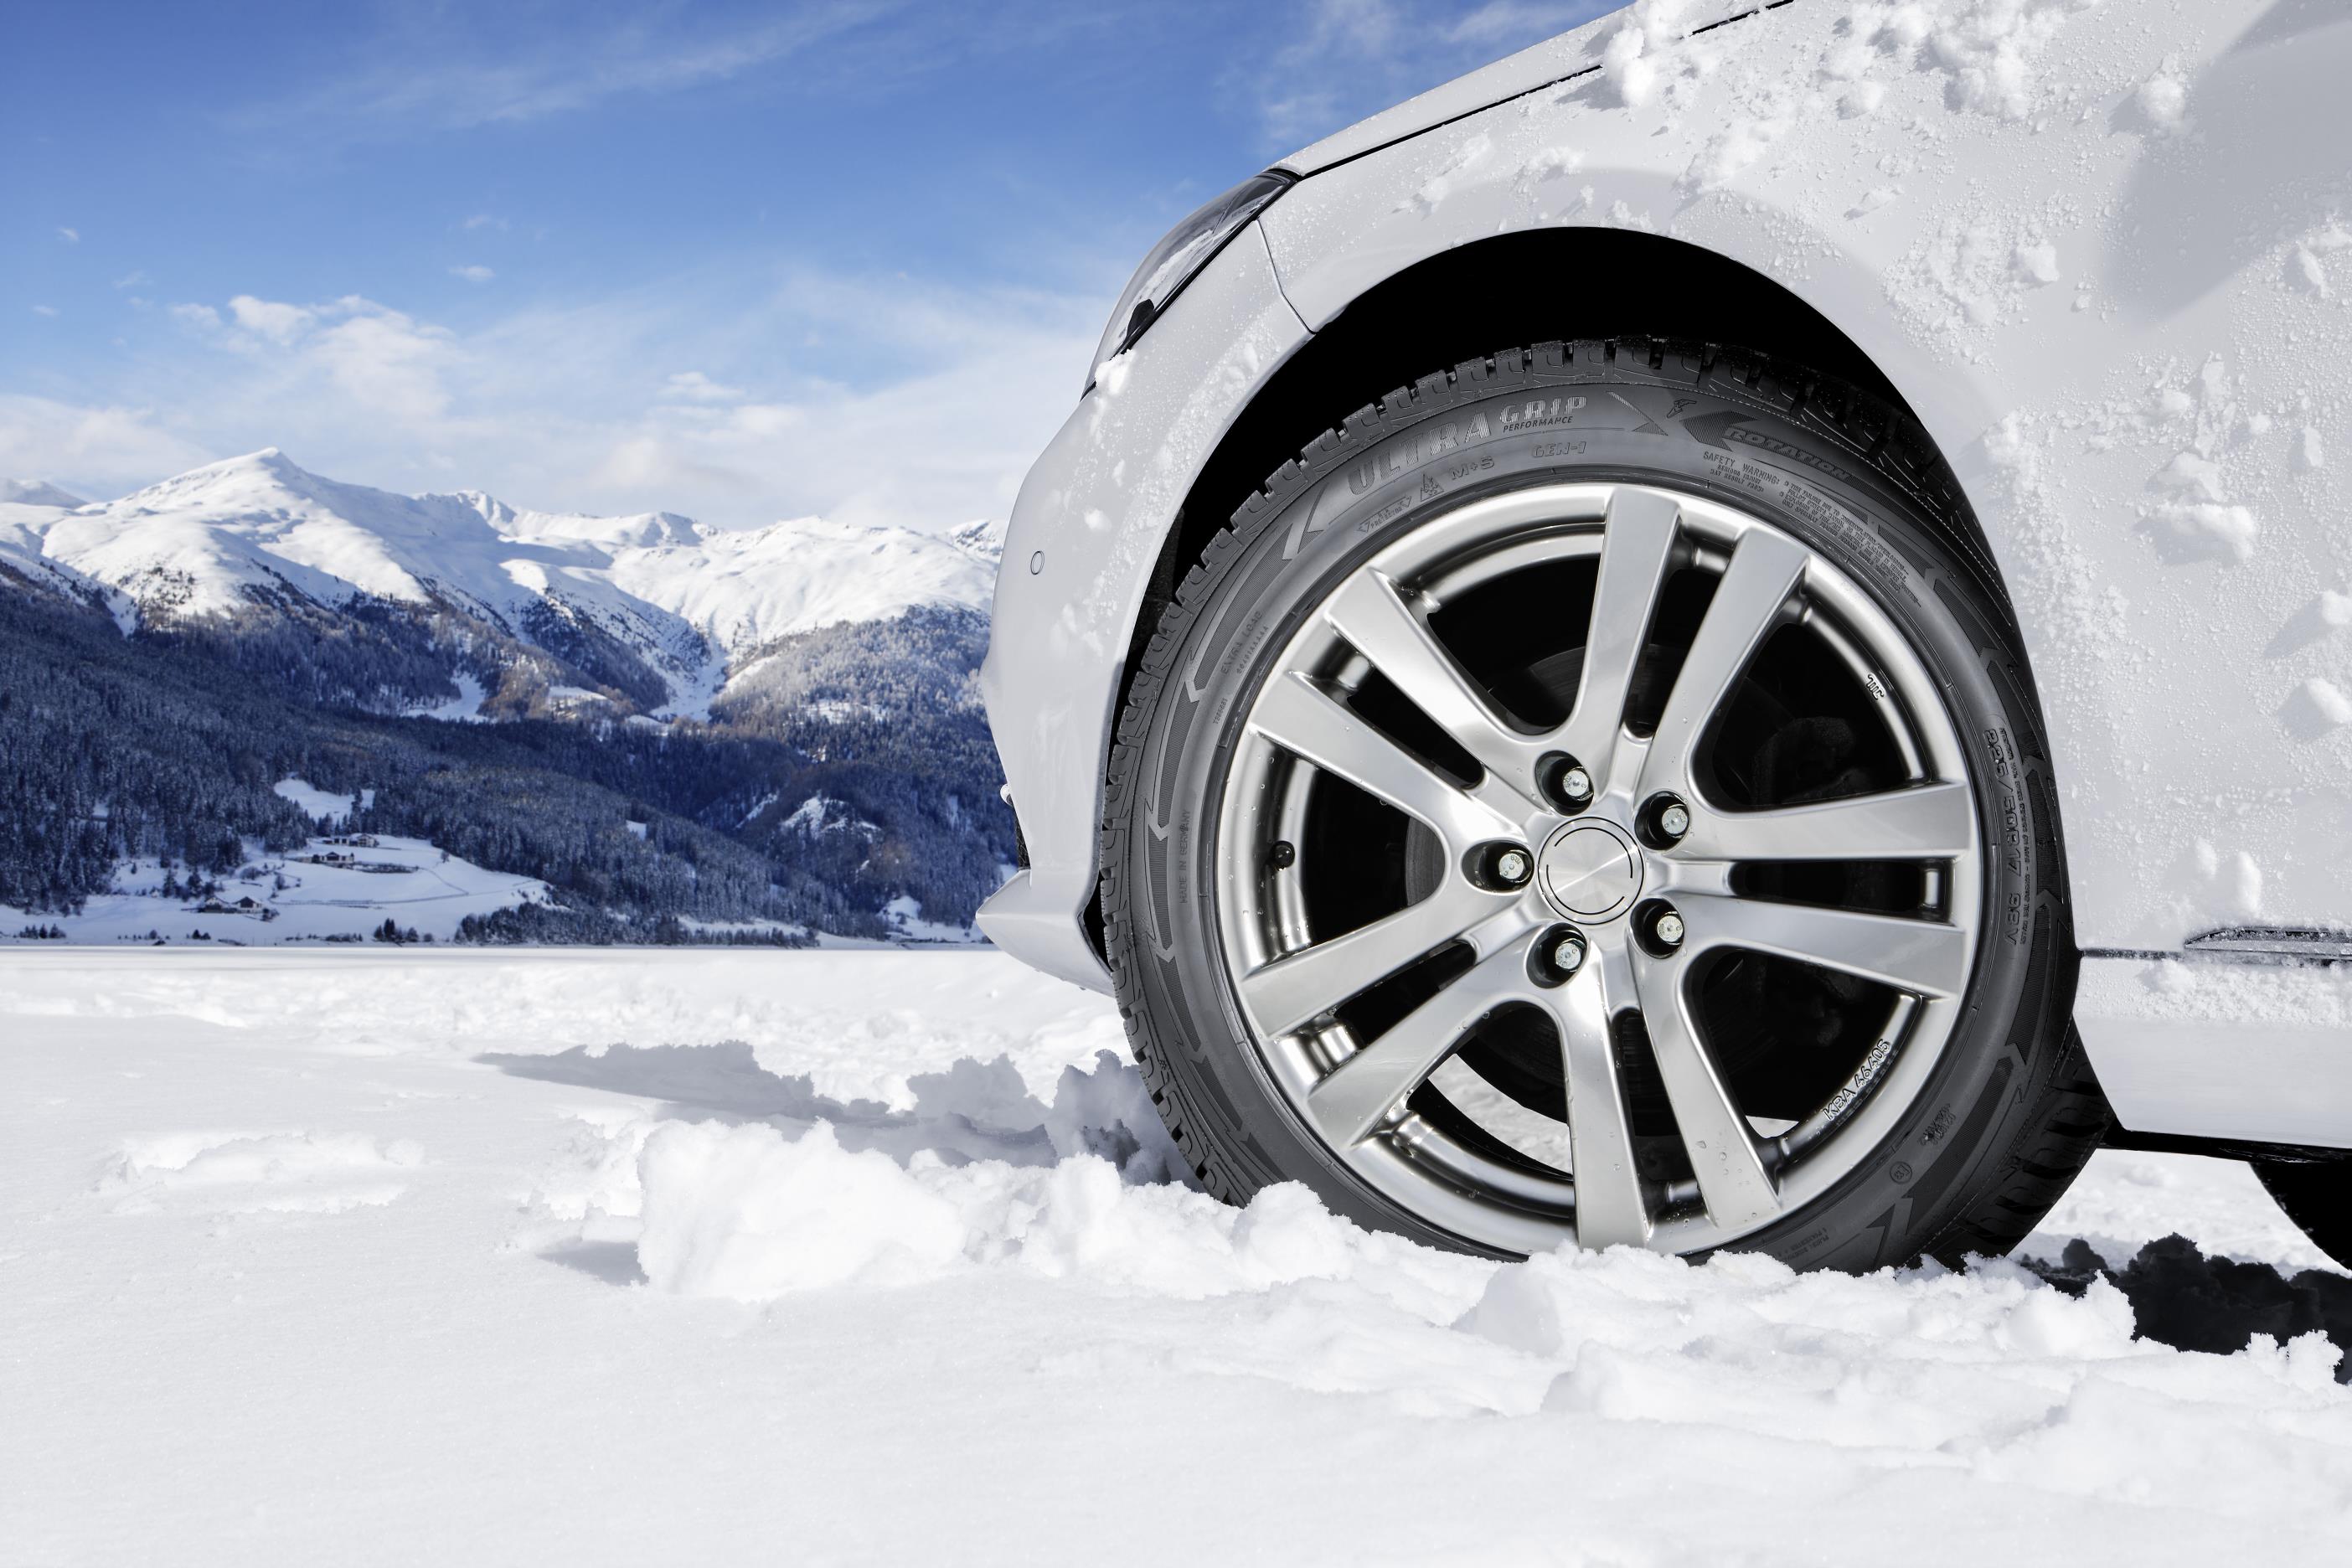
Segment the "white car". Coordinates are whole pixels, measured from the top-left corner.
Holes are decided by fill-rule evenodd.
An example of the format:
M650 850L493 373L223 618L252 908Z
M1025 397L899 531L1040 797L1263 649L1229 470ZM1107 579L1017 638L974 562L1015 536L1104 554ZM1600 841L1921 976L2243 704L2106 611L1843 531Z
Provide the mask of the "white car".
M1028 477L1013 519L983 684L1026 859L981 919L996 942L1045 971L1116 993L1153 1098L1203 1184L1232 1201L1294 1179L1360 1224L1492 1256L1623 1243L1687 1255L1731 1246L1843 1269L2009 1250L2104 1142L2246 1157L2316 1242L2352 1254L2352 9L2334 0L1654 0L1475 72L1318 143L1200 209L1152 252L1118 307L1081 404Z

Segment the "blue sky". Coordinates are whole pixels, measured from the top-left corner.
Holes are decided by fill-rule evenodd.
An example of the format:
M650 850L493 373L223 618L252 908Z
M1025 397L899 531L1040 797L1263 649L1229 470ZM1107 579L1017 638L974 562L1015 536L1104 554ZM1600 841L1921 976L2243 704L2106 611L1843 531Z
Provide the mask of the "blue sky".
M1004 511L1026 462L1068 411L1111 297L1159 232L1204 197L1329 130L1610 8L1604 0L1318 0L1181 4L114 4L16 0L0 58L0 470L109 497L208 459L275 444L319 472L400 489L484 488L518 505L609 511L664 508L735 525L816 511L930 527Z

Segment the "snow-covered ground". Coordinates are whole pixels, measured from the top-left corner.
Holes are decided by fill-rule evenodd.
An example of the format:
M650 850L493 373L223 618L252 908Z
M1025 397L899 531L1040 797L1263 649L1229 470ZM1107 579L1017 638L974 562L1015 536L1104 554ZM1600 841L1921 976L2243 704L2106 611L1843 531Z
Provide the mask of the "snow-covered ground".
M1497 1267L1356 1232L1289 1187L1238 1213L1174 1184L1108 1005L984 952L764 953L17 950L0 957L0 1556L13 1563L421 1561L1137 1562L1970 1563L2030 1552L2058 1561L2333 1560L2352 1508L2352 1402L2320 1337L2211 1356L2132 1338L2133 1306L2104 1281L2073 1299L2012 1263L1851 1280L1732 1256L1699 1268L1626 1251ZM2212 1253L2298 1268L2320 1264L2240 1165L2103 1153L2028 1253L2086 1237L2115 1264L2175 1228Z
M217 877L218 892L205 899L163 893L167 871L155 861L125 862L118 868L111 891L89 899L79 914L34 913L0 903L0 947L9 946L25 928L58 930L77 944L208 943L249 946L365 938L390 917L403 931L450 942L463 919L553 898L548 885L537 879L486 869L415 838L371 835L364 844L338 837L318 837L288 855L257 855L238 875ZM320 802L350 801L312 790Z

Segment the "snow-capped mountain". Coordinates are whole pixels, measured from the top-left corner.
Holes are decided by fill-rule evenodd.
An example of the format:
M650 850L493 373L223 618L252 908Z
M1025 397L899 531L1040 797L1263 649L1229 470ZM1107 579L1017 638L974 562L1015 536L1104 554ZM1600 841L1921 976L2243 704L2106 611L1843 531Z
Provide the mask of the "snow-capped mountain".
M384 650L348 689L353 705L460 715L452 696L487 691L494 712L553 711L597 700L656 715L706 717L733 668L782 640L841 624L886 621L920 606L984 610L1001 552L1001 531L983 523L942 535L803 518L745 532L711 529L669 512L608 518L520 510L480 492L404 496L312 475L274 448L197 468L109 503L83 503L54 487L11 481L12 502L0 503L0 578L112 609L125 626L236 639L278 637L290 625L312 637L358 637Z
M552 898L484 916L460 936L484 942L765 941L815 930L862 938L964 930L1018 849L976 689L1001 534L988 523L939 534L803 519L736 533L662 512L608 518L520 510L478 492L407 497L314 476L273 449L203 468L109 503L20 485L0 505L0 905L61 917L111 895L125 865L171 862L220 878L301 847L318 825L272 786L291 778L364 803L352 830L429 844L488 872L544 883Z
M70 509L86 504L80 498L46 481L29 479L0 478L0 504L19 503L37 506Z

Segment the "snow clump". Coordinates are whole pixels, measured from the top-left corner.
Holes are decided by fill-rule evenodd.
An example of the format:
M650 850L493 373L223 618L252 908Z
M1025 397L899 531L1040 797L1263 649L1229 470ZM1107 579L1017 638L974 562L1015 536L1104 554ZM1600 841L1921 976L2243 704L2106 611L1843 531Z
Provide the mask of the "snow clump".
M2134 99L2140 112L2152 127L2167 133L2179 129L2185 117L2188 91L2187 78L2179 56L2167 57L2160 69L2138 89Z
M1866 0L1849 8L1843 27L1844 37L1823 62L1824 75L1860 81L1879 58L1949 77L1948 97L1955 109L2019 121L2032 117L2044 88L2039 59L2073 16L2094 7L2099 0Z
M1687 0L1642 0L1623 12L1623 21L1604 47L1601 72L1622 105L1639 110L1657 99L1662 85L1661 55L1669 45L1685 36Z

